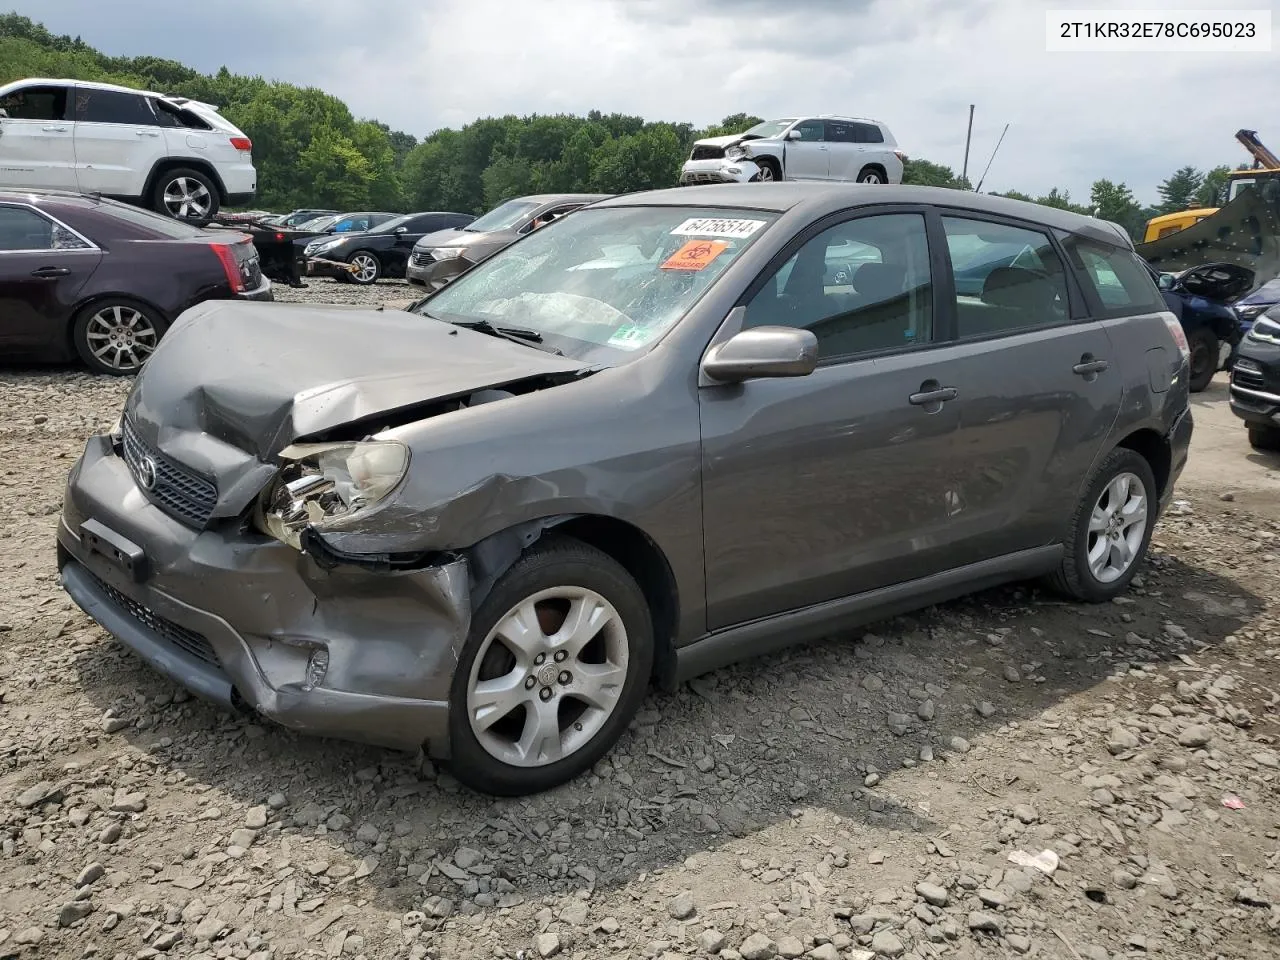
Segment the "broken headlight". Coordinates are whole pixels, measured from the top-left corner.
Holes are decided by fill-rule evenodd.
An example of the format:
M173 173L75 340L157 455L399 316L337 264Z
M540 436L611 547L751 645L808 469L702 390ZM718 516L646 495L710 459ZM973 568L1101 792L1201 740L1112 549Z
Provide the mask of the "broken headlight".
M724 155L727 160L736 161L743 159L747 155L745 150L742 146L735 145L725 149Z
M279 453L283 464L275 479L265 492L259 506L259 527L266 533L300 550L302 533L309 526L322 530L381 502L397 487L407 472L410 451L403 444L393 441L366 441L353 443L297 444L286 448Z

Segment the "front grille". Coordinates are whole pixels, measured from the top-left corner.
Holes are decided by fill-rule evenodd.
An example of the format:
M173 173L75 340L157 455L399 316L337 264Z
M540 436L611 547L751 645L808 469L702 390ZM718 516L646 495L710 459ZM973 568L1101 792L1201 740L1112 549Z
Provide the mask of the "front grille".
M135 481L153 503L178 520L196 528L202 528L208 521L217 501L217 491L214 483L170 459L148 445L138 435L127 417L122 424L122 451L124 459Z
M693 172L683 174L682 178L682 182L687 183L713 183L717 184L726 182L724 178L718 174L706 172Z
M205 637L155 614L149 608L125 595L91 573L96 585L117 607L126 612L141 625L174 646L205 663L218 667L220 663L213 648Z
M702 160L719 159L725 157L724 148L715 146L698 145L693 148L690 160Z
M411 258L412 265L419 267L429 266L433 262L434 258L430 252L426 251L413 251Z

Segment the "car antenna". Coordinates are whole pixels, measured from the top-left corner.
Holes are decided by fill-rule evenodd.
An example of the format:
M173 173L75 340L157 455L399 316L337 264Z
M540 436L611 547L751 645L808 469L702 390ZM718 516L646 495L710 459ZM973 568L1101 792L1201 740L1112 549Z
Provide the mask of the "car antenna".
M999 148L1009 127L1007 122L1004 128L985 169L974 192L980 194L982 185Z

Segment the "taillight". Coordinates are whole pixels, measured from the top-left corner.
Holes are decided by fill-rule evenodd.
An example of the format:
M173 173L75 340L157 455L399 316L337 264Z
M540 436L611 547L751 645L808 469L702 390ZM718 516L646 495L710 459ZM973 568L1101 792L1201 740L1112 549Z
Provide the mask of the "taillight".
M1173 316L1165 316L1165 322L1167 327L1178 348L1183 360L1188 360L1190 356L1189 344L1185 332L1182 327L1180 322Z
M278 231L275 235L275 240L278 242L284 242L285 238L285 234Z
M246 152L251 152L252 148L252 142L250 138L244 137L230 137L230 143L234 149Z
M228 283L233 293L240 293L246 289L240 272L239 265L229 244L219 243L212 243L211 247L222 265Z

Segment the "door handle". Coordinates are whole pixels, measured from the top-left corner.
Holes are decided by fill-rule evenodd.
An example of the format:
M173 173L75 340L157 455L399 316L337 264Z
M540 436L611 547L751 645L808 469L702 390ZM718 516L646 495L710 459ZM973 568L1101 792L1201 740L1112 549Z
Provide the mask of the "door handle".
M139 130L135 131L136 136L144 137L158 137L159 133L154 131Z
M1079 375L1086 376L1092 375L1109 369L1109 362L1105 360L1095 359L1089 359L1087 356L1082 358L1080 362L1073 366L1073 372Z
M32 271L31 276L37 278L53 278L67 276L71 273L70 269L66 267L58 267L50 266L48 267L42 267Z
M922 384L922 390L909 396L909 402L913 405L922 406L939 405L947 401L955 399L958 395L957 389L953 387L940 387L934 382Z
M43 126L42 129L45 132L67 132L68 128L65 126Z

